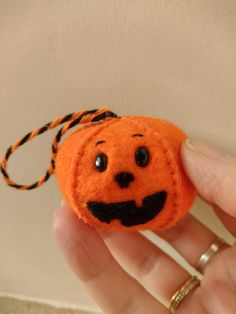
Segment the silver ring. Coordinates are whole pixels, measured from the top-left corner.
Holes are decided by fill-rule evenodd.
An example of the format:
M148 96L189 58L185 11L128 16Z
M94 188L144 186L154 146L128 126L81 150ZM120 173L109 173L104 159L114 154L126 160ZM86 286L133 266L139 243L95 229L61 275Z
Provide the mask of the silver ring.
M221 238L217 238L210 246L201 256L198 261L196 267L195 265L196 270L197 270L202 273L206 266L210 261L215 254L226 244L225 240Z

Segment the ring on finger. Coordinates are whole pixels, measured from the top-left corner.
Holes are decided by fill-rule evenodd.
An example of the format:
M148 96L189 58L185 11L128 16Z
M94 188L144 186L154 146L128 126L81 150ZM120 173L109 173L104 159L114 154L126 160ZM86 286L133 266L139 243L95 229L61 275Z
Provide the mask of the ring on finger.
M197 288L200 284L200 280L195 276L191 276L183 286L178 290L174 293L170 301L169 305L169 309L170 313L175 314L177 309L181 303L182 303L185 298L193 289Z
M226 247L226 244L225 240L221 238L217 238L209 247L200 257L195 267L195 269L201 273L203 273L204 270L206 266L211 260L216 253L217 253L222 249Z

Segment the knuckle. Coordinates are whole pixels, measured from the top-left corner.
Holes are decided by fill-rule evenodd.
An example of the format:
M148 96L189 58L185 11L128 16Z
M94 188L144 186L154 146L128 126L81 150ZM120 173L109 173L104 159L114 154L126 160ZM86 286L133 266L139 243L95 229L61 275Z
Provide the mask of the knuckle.
M150 276L154 271L158 257L159 256L157 252L146 252L145 254L141 255L140 254L140 258L137 263L137 273L140 278L143 279Z
M129 314L138 313L138 305L136 301L137 295L136 291L131 294L129 294L129 296L124 301L118 310L115 310L113 314L122 314L124 313Z

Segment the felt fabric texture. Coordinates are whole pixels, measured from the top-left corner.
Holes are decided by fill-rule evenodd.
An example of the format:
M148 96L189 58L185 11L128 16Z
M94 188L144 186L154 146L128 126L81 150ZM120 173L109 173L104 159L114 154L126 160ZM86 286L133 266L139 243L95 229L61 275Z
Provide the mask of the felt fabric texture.
M58 183L64 197L74 211L87 223L97 228L108 230L122 230L126 231L152 229L159 230L171 227L187 213L193 202L196 195L195 189L188 179L183 170L180 158L180 147L186 137L185 133L173 124L165 120L148 117L134 116L129 116L118 119L110 119L81 127L66 139L59 149L56 159L56 167L55 171ZM149 203L149 216L144 218L143 223L125 226L116 211L115 219L100 219L89 210L89 204L104 204L104 213L99 216L104 217L109 209L109 204L119 203L124 204L128 202L135 204L133 212L127 211L127 215L135 220L140 221L137 216L140 212L136 209L142 209L142 215L146 215L143 209L147 208L147 197L162 191L166 193L165 205L154 215L150 213L154 213L158 204L153 202ZM148 151L148 163L144 166L140 166L136 159L136 150L141 147L145 147ZM105 171L96 170L95 162L98 154L105 154L107 158ZM116 179L122 173L132 174L132 180L122 188Z

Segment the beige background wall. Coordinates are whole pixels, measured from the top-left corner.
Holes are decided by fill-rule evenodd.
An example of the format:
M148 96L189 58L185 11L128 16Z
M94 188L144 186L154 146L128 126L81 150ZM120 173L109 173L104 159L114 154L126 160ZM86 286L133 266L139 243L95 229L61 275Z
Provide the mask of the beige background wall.
M192 0L142 0L137 1L105 0L82 0L26 1L0 0L0 150L2 155L8 145L28 131L40 126L59 115L94 107L107 106L119 114L143 114L166 118L181 126L191 136L206 140L236 155L236 1ZM77 281L64 263L57 249L51 234L51 224L53 212L60 202L60 197L53 179L40 189L30 192L20 192L7 188L1 181L0 192L0 291L41 299L60 304L64 303L92 309L97 308L88 300ZM10 165L10 170L18 181L27 183L35 180L44 172L49 160L50 146L53 134L51 133L24 147L14 156ZM220 233L224 233L223 229L213 220L208 207L202 204L195 204L195 210L201 218Z

